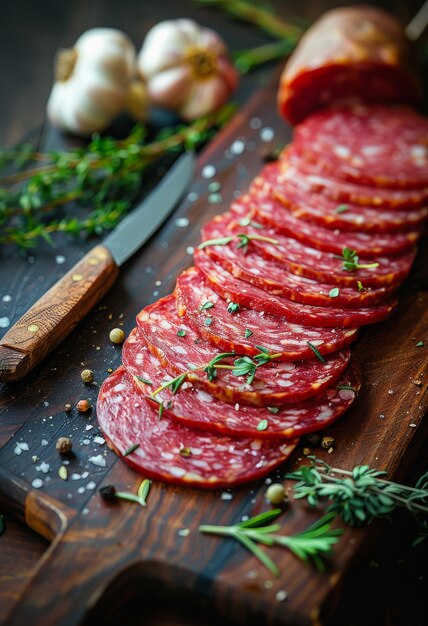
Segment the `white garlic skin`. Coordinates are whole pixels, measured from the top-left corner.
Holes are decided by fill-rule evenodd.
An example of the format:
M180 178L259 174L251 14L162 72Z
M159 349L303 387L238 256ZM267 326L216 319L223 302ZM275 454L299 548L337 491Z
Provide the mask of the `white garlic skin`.
M52 124L66 131L82 136L86 136L106 128L124 107L126 103L128 88L134 72L136 51L132 43L126 35L119 30L107 28L94 28L79 36L71 52L75 59L74 66L71 62L70 75L64 80L57 80L52 88L47 107L48 117Z
M179 19L160 22L148 32L138 57L138 68L141 76L146 81L151 101L158 106L174 111L183 119L188 121L215 111L223 105L236 88L238 81L238 73L228 58L226 46L220 37L212 30L202 27L191 19Z

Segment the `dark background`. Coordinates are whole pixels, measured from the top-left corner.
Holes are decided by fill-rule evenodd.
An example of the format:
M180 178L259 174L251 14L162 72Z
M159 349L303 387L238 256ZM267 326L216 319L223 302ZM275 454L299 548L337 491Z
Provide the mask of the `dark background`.
M54 52L59 48L70 46L83 31L96 26L109 26L124 30L139 48L147 28L165 18L192 17L202 24L218 30L232 49L241 49L269 42L269 37L254 27L232 19L224 14L189 1L157 0L77 0L68 2L59 0L2 0L0 23L0 74L2 81L0 107L0 145L4 147L29 136L33 138L42 136L45 108L51 85ZM363 555L360 563L344 583L344 593L337 609L334 626L422 626L425 622L423 609L424 573L426 569L422 547L417 550L410 547L416 529L406 516L395 515L393 524L384 523L376 547L367 555ZM13 307L0 303L0 317L8 315L13 323L82 253L82 247L74 243L66 243L59 250L51 251L47 249L34 253L32 286L22 284L22 280L28 268L27 261L15 252L0 253L0 297L7 292L14 295ZM0 623L12 602L28 580L37 561L47 547L47 543L8 517L6 531L0 542ZM321 0L279 1L271 2L281 16L295 23L311 23L327 9L348 3ZM241 80L236 99L243 104L266 80L272 68L264 68ZM389 9L406 23L421 5L421 0L391 0L372 4ZM171 615L166 608L164 617L157 616L153 624L210 624L209 616L192 616L191 610ZM147 624L137 607L130 607L129 613L122 616L123 622ZM52 262L58 252L67 257L66 265L59 267ZM6 441L13 427L0 429L0 445ZM7 398L0 399L0 425ZM43 384L48 390L49 380L44 379Z

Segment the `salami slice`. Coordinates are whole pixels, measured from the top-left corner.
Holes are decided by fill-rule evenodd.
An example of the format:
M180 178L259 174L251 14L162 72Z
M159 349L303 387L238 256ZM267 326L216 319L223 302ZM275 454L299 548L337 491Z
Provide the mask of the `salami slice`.
M314 398L300 402L277 407L266 408L239 404L229 404L222 402L204 391L190 384L174 395L168 387L158 394L157 401L150 397L153 390L169 380L159 362L147 349L141 351L139 338L134 329L128 340L129 360L135 359L143 353L143 359L138 368L142 373L140 379L134 379L147 400L157 412L161 401L163 408L162 415L186 426L205 430L212 433L228 434L237 437L257 437L264 440L295 437L324 428L340 417L352 403L360 387L360 375L357 363L353 360L337 383ZM260 431L260 423L266 422L266 428Z
M308 340L323 355L339 350L356 339L357 331L353 329L324 329L290 323L286 318L262 314L254 310L242 307L232 301L228 303L217 294L204 279L202 273L194 266L178 276L176 288L177 310L197 334L220 350L253 356L259 352L255 345L262 345L271 353L281 354L278 360L293 361L313 358L313 351L308 344ZM213 320L207 327L206 323L207 319Z
M175 376L187 373L185 379L218 398L226 402L250 404L256 406L275 406L290 402L299 401L316 395L335 382L347 366L350 356L349 349L346 348L339 352L321 358L323 362L316 357L306 361L293 363L281 361L270 360L253 370L253 380L249 378L251 370L250 364L258 362L256 358L233 356L221 359L219 363L222 367L215 370L212 376L205 370L209 363L220 355L220 351L199 337L184 319L177 316L174 296L169 296L145 308L137 317L137 323L143 337L142 346L146 344L149 349L159 360L169 374ZM123 351L123 363L129 370L130 361L126 346ZM241 368L245 368L245 373L237 375ZM247 361L242 365L242 357Z
M251 188L252 201L256 220L319 250L341 254L344 247L356 250L360 256L371 258L384 255L397 255L413 248L416 244L420 236L419 232L396 233L391 234L387 233L372 234L364 232L352 232L326 229L297 218L283 206L282 202L273 197L272 190L268 180L262 176L256 178ZM284 187L284 193L286 193L288 176L293 167L280 174L278 179Z
M233 438L208 434L206 431L191 429L165 418L159 420L157 411L147 403L124 369L120 367L104 381L99 394L97 406L98 421L108 444L129 465L148 477L180 485L213 488L232 486L260 478L285 461L294 449L296 442L271 442L253 438ZM137 448L125 457L125 451L138 444Z
M366 287L379 287L400 284L408 274L416 254L415 249L401 255L375 257L371 259L360 257L359 264L363 266L351 271L344 269L344 260L337 255L319 250L306 245L294 238L285 236L267 225L263 227L256 219L253 198L250 194L245 194L233 202L230 212L224 214L223 220L227 225L227 229L236 234L248 234L256 237L261 235L266 239L262 241L255 238L251 240L251 248L267 259L276 261L282 264L289 272L322 282L358 288L358 280ZM268 239L275 239L275 244L270 243ZM269 196L267 202L272 202Z
M286 158L281 159L281 181L286 184L290 181L302 189L312 193L319 193L339 203L351 203L364 206L371 206L388 209L413 209L426 206L428 202L428 187L414 190L398 190L367 186L345 181L341 181L331 175L322 174L318 171L317 166L295 152L291 151L286 153Z
M369 106L355 105L350 107L333 108L315 113L294 129L293 145L309 159L317 163L319 170L340 179L353 181L359 184L379 186L391 188L407 188L428 187L428 119L408 107L375 105Z
M333 200L320 194L310 192L294 184L291 179L285 185L279 181L279 164L273 163L265 167L263 173L264 178L271 184L272 194L297 218L313 223L318 224L324 228L373 233L387 233L416 231L421 229L428 214L428 207L424 207L404 210L369 207L349 203L339 204ZM299 154L294 146L287 150L287 154Z
M318 306L337 306L347 308L356 308L362 306L369 306L383 302L395 292L396 287L366 288L358 290L356 278L353 287L345 286L338 288L331 283L322 283L306 277L288 272L284 263L280 261L264 259L253 246L253 241L263 245L267 242L257 240L250 240L244 248L238 234L237 239L223 245L209 245L204 248L209 256L236 277L252 284L268 292L296 302ZM223 240L231 232L228 228L229 221L226 215L215 218L205 225L202 231L203 242ZM249 236L260 237L258 233Z
M354 309L343 309L328 307L320 307L298 304L280 297L269 294L257 287L234 277L206 254L203 250L197 249L194 254L195 264L202 273L214 291L226 300L230 300L243 306L268 314L283 316L290 322L316 327L353 328L381 321L387 318L391 313L396 305L395 299L386 304L373 307Z

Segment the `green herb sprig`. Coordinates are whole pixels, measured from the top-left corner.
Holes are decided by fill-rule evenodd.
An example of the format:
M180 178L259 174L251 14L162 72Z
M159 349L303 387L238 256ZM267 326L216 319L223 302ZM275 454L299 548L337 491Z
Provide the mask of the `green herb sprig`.
M140 484L136 495L130 492L126 492L116 491L115 487L109 486L105 487L100 490L100 494L106 499L119 499L127 501L136 503L143 507L146 507L146 501L150 490L151 482L149 479L144 479Z
M369 264L359 264L359 258L356 251L346 247L342 249L342 255L335 255L336 258L343 260L342 269L346 271L353 272L359 269L366 269L375 268L379 266L377 262Z
M316 506L325 499L331 502L326 510L330 513L341 516L345 523L355 526L365 523L370 523L376 518L389 515L397 506L405 507L415 515L428 513L428 472L421 477L415 488L389 481L381 477L387 473L371 468L367 465L357 465L350 471L334 468L323 461L312 457L307 457L313 461L310 466L303 466L297 470L286 475L287 479L297 481L293 489L293 495L295 499L306 498L310 506Z
M251 518L246 521L230 526L223 526L203 525L199 526L199 531L203 533L230 537L238 541L252 553L269 571L273 576L278 576L280 572L278 567L272 560L256 543L260 543L269 546L275 545L287 548L303 561L307 563L312 563L320 570L324 570L324 557L329 556L334 545L338 542L340 537L343 533L343 529L333 529L330 524L334 518L333 514L326 515L303 531L294 535L284 535L276 534L282 527L278 524L269 524L282 513L282 509L274 509Z
M268 237L254 234L250 234L238 233L238 234L225 237L221 238L215 238L202 242L198 247L198 249L203 249L207 247L219 245L227 245L233 241L237 241L237 248L243 250L244 254L248 251L248 247L250 242L254 240L262 241L276 245L279 243L278 240Z

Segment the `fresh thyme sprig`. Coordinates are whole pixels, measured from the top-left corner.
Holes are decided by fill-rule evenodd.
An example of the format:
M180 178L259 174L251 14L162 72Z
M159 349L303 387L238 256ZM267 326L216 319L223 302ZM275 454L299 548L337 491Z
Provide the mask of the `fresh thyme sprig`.
M252 357L246 356L239 356L234 352L220 353L210 361L204 364L198 365L180 374L174 378L164 383L150 394L153 399L165 389L170 388L174 396L185 382L189 374L202 370L206 373L209 381L212 382L217 378L217 370L222 369L232 370L232 374L236 376L247 376L247 384L251 385L254 379L257 368L271 361L280 357L281 353L270 354L266 349L260 346L255 346L261 351ZM227 364L223 363L224 360L232 357L237 357L232 364Z
M166 154L195 148L208 140L216 129L224 124L237 108L229 103L214 113L196 120L192 124L163 128L152 141L148 141L145 127L138 124L126 139L118 140L108 137L95 136L85 149L80 148L65 152L54 152L40 153L26 145L0 153L0 164L6 175L1 179L0 204L0 244L14 244L23 248L33 247L42 238L53 244L52 235L59 232L80 236L97 235L113 228L131 207L141 187L142 176L149 165ZM65 210L71 203L80 205L87 213L82 217L77 217L74 206L72 216Z
M130 492L126 492L116 491L115 487L111 485L104 486L100 490L100 494L103 499L108 500L119 499L127 501L136 503L143 507L146 507L146 502L149 491L150 490L151 482L149 479L144 479L140 484L136 495Z
M346 523L354 526L371 522L376 518L388 515L397 507L405 507L415 515L428 513L428 472L422 476L415 487L410 487L381 478L386 472L373 469L366 465L355 466L352 471L344 470L332 467L323 461L309 456L313 463L309 466L303 466L297 470L286 475L287 479L297 481L293 488L293 496L297 499L306 498L310 505L317 506L323 498L332 501L326 511L341 516Z
M242 249L245 254L248 250L249 243L254 240L263 241L274 245L278 244L278 240L268 237L256 234L252 234L238 233L238 234L225 237L221 238L215 238L202 242L198 247L199 249L203 249L207 247L219 245L226 245L234 241L238 240L237 247L238 249Z
M282 509L275 509L253 517L246 521L230 526L223 526L203 525L199 526L199 531L203 533L231 537L238 541L252 553L274 576L278 576L280 572L277 566L272 560L256 543L261 543L268 546L276 545L287 548L303 561L307 563L312 563L320 570L324 569L324 557L329 556L334 545L338 542L344 530L331 528L331 523L334 518L333 514L326 515L303 531L294 535L284 535L276 534L282 527L278 524L269 524L282 513Z
M356 251L346 247L342 249L342 255L335 255L336 258L343 260L342 269L346 271L353 272L359 269L366 269L375 268L379 266L377 262L369 264L359 264L359 258Z

